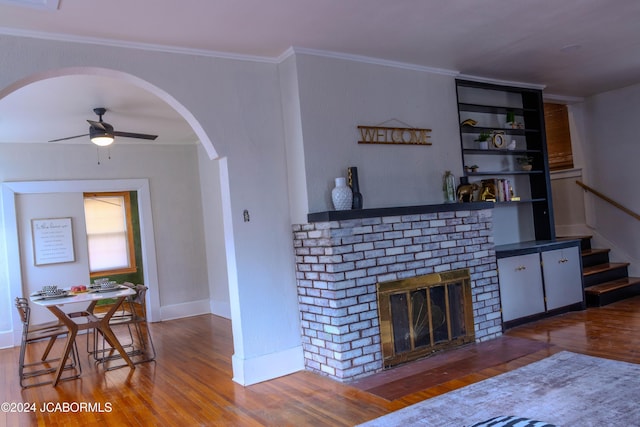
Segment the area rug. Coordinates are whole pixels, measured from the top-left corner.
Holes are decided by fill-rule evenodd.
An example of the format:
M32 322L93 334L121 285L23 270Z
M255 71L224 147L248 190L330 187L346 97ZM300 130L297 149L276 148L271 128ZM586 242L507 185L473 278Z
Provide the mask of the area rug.
M640 365L594 357L563 351L542 360L503 374L421 402L363 424L362 427L419 426L447 426L466 427L499 416L517 416L541 421L558 426L640 426L640 405L637 400L640 395Z

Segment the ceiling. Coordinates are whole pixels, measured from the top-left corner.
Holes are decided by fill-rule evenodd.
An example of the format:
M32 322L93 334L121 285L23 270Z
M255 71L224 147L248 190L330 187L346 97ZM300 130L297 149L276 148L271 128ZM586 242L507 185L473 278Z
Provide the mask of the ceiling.
M538 0L516 1L494 0L214 0L157 0L153 2L122 0L0 0L0 33L138 47L277 62L290 47L314 50L391 63L445 70L463 75L545 86L545 92L567 101L640 82L640 3L636 0ZM14 141L39 142L88 132L86 119L95 119L91 108L104 105L110 110L104 118L118 130L160 134L158 141L194 142L194 134L172 109L150 94L108 79L95 77L84 79L54 79L37 87L22 90L0 100L0 142ZM36 95L63 89L75 96L55 97L54 106ZM2 123L21 123L20 132L8 132ZM50 120L51 126L31 126L36 121ZM38 134L35 130L47 128L47 135Z

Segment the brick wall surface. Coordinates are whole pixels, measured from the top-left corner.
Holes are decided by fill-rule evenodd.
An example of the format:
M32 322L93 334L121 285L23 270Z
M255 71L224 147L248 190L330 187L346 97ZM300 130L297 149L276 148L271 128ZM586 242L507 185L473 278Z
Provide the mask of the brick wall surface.
M454 211L402 216L395 216L312 223L293 226L299 305L301 314L302 338L306 368L341 381L347 381L379 371L383 368L375 283L464 268L470 269L476 341L484 341L501 335L502 327L496 257L493 240L491 209Z

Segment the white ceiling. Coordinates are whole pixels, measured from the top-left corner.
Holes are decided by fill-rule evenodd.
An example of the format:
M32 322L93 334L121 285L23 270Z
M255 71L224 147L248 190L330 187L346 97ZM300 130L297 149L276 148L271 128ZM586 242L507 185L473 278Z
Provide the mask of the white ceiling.
M333 0L157 0L153 1L107 0L0 0L0 33L121 45L133 45L210 55L239 56L275 62L290 46L440 69L485 78L543 85L547 93L567 98L582 97L640 82L640 0ZM80 90L66 91L78 96L56 98L55 108L41 101L33 105L33 93L25 94L23 100L18 92L0 101L0 141L7 141L1 123L19 120L20 111L28 105L29 120L51 118L56 128L48 127L47 140L86 132L86 120L95 118L90 108L102 104L111 110L104 118L118 130L150 133L154 129L164 137L163 123L176 113L158 105L150 94L131 93L131 86L121 91L109 81L95 78ZM193 140L191 130L182 128L174 137L180 141ZM157 120L153 125L143 117L134 117L141 111ZM63 86L82 82L60 80L51 82ZM34 134L25 139L31 142L44 136ZM62 98L68 98L65 107L58 104ZM11 138L26 138L12 133Z

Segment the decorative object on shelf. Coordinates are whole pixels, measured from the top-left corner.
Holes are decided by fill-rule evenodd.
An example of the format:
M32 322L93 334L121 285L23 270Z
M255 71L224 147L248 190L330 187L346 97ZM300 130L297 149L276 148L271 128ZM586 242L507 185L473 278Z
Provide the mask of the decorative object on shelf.
M335 210L349 210L352 208L353 200L353 196L351 188L347 186L345 177L339 177L335 179L335 186L332 190L331 194L332 196L332 200Z
M513 189L510 180L506 179L488 179L482 180L481 185L482 185L479 198L483 201L502 202L508 202L513 200Z
M479 148L482 149L488 149L488 141L490 137L491 139L491 133L484 131L482 131L475 140L479 143Z
M453 174L449 171L445 171L443 178L443 187L444 199L445 203L455 202L456 200L455 178Z
M496 188L494 180L491 179L487 180L481 180L480 200L485 201L489 201L496 202Z
M413 127L397 119L392 119L375 126L356 126L360 131L360 139L357 143L364 144L381 144L414 145L433 145L429 140L432 129L419 128ZM403 127L394 127L382 126L391 121L399 122Z
M529 171L533 169L532 168L533 157L529 156L520 156L516 158L516 160L519 165L521 170L525 171Z
M509 110L506 114L506 128L515 128L516 126L515 119L515 115L514 111Z
M352 202L352 209L362 209L363 205L363 198L360 192L359 187L358 174L357 167L350 167L346 170L348 170L348 186L351 188L353 201Z
M503 148L505 144L505 133L501 131L495 131L492 136L492 143L495 148Z
M459 202L471 202L475 200L474 196L476 191L480 188L476 183L470 183L472 184L466 183L468 184L461 184L458 188L456 194L457 194L457 198Z
M467 166L465 164L465 171L468 173L474 173L478 171L479 167L480 166L473 164L475 165Z
M513 139L512 140L507 147L508 150L515 150L516 146L516 141L517 140Z
M472 126L470 127L476 126L478 122L476 120L469 118L461 122L461 126Z

